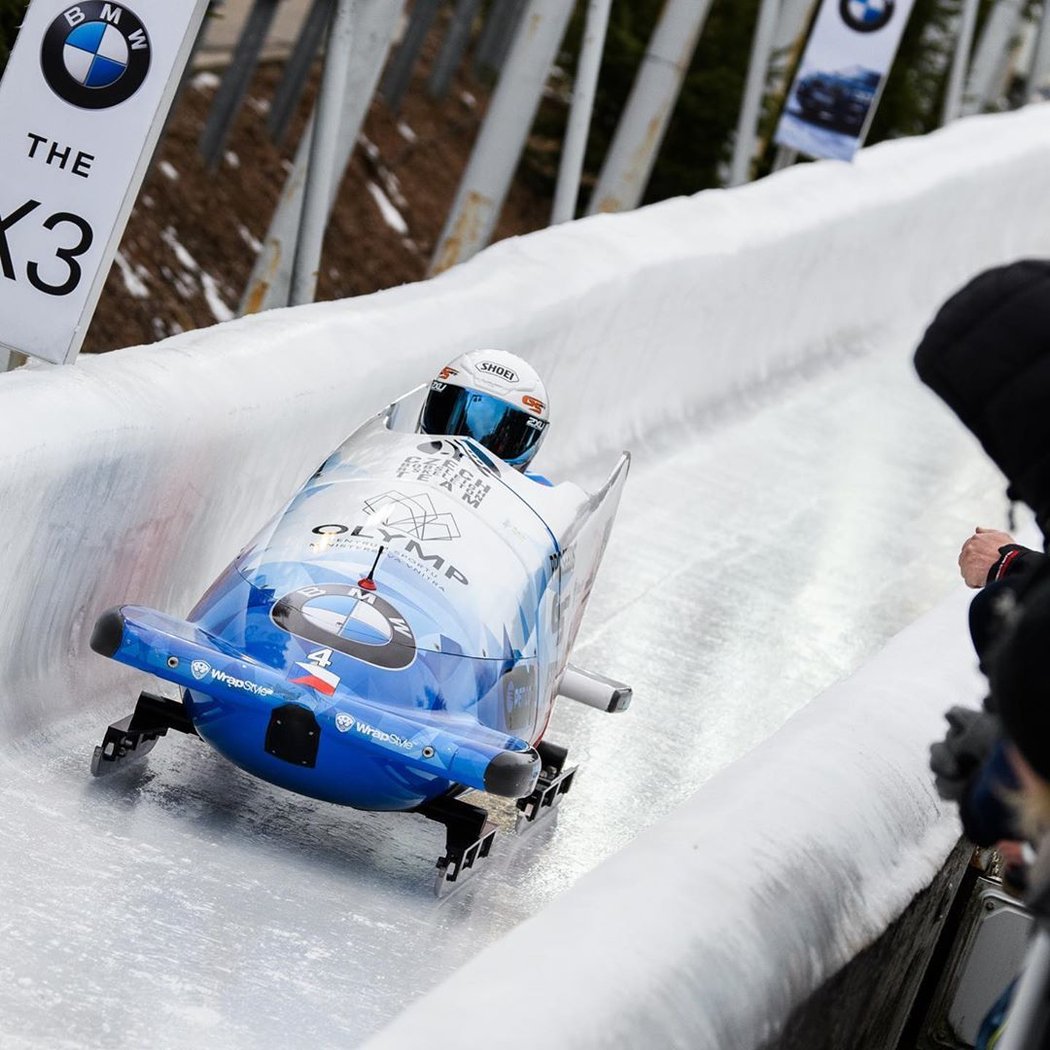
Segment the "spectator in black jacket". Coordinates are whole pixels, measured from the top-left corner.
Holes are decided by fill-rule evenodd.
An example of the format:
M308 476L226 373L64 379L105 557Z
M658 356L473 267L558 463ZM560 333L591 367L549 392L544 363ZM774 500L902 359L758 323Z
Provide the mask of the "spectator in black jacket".
M1050 531L1050 260L1026 260L980 273L943 305L928 328L914 358L919 375L957 414L1009 480L1008 496L1029 504L1046 541ZM1024 834L1008 801L1028 782L1021 779L1035 768L1042 776L1042 765L1025 760L1045 747L1050 755L1050 722L1034 731L1028 710L1050 713L1050 688L1044 697L1030 673L1033 665L1046 663L1046 683L1050 686L1050 628L1041 646L1033 646L1030 627L1023 636L1016 631L1031 599L1050 616L1050 578L1050 557L1014 543L1009 533L979 528L964 544L958 562L966 583L983 588L971 604L970 625L975 648L993 687L982 711L953 707L946 739L931 747L931 763L941 795L958 802L967 836L983 846ZM1000 695L1010 695L1009 710L1000 712ZM1006 728L1007 741L1000 734L1000 715Z

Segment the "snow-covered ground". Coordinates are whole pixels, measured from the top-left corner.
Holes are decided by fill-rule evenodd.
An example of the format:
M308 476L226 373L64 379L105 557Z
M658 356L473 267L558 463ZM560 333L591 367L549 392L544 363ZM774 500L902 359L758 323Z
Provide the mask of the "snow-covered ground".
M977 269L1021 254L1050 252L1050 217L1043 208L1050 108L964 122L936 137L873 148L855 165L806 165L745 188L574 223L498 245L438 279L358 300L270 313L57 370L23 369L0 378L0 586L0 781L3 785L0 1029L3 1046L259 1046L294 1039L316 1046L354 1046L520 921L527 941L548 922L543 908L588 872L631 871L629 894L662 904L660 874L694 870L695 852L719 875L719 912L739 961L765 954L774 980L790 945L769 935L763 901L718 867L733 834L766 883L788 888L811 869L804 842L789 850L792 806L821 798L831 830L853 824L887 848L859 855L848 836L821 839L819 890L843 923L812 940L776 996L721 1001L719 1018L744 1033L771 1032L787 1007L884 923L929 876L954 829L934 801L923 771L925 744L939 729L939 693L960 662L938 618L931 648L904 643L882 658L881 685L843 686L811 710L805 706L953 588L955 551L975 523L1002 524L1001 485L972 441L912 376L908 356L935 305ZM597 476L622 444L637 452L618 523L579 643L577 661L634 684L636 704L616 719L568 706L556 714L551 736L570 744L585 768L558 824L519 844L503 835L490 868L441 904L430 897L430 870L442 836L419 817L347 813L253 782L189 739L165 739L141 769L99 783L86 775L89 754L106 722L126 712L142 679L88 651L91 623L105 607L126 600L184 613L219 570L352 426L467 346L502 345L526 354L549 377L556 422L539 466L554 474ZM642 956L673 967L673 951L703 945L705 912L677 911L680 939L634 940ZM876 759L814 764L795 742L847 739L851 732ZM762 813L763 769L793 770L804 790ZM681 803L722 833L688 841L660 820ZM913 679L919 692L914 723L903 716L899 694L881 721L872 698ZM591 1004L592 974L567 966L557 974L565 1003ZM590 950L617 958L619 928L596 909ZM734 810L734 770L757 770L747 811ZM608 1031L632 1031L634 1001L624 996ZM677 1031L702 1032L704 997L685 994L695 1013ZM653 834L606 867L601 863L655 822ZM764 840L760 816L776 817L780 836ZM803 731L775 732L804 707ZM881 768L885 790L857 792ZM404 1023L426 1024L427 1005ZM895 846L902 863L882 867Z

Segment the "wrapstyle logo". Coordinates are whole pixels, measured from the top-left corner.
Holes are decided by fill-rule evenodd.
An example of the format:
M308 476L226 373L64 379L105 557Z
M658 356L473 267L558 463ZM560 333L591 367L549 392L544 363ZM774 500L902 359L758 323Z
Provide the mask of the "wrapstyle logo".
M842 19L853 30L864 33L880 30L890 22L894 14L895 0L840 0L839 8Z
M97 0L87 0L69 7L54 19L44 35L40 59L42 72L49 87L64 101L83 109L103 109L118 105L134 95L146 78L150 65L151 45L143 23L130 9L119 4Z
M517 383L519 377L514 371L507 367L491 361L481 361L477 367L480 372L490 374L505 380L509 383Z
M191 670L195 679L202 680L211 672L211 667L208 662L199 659L193 661L191 665Z

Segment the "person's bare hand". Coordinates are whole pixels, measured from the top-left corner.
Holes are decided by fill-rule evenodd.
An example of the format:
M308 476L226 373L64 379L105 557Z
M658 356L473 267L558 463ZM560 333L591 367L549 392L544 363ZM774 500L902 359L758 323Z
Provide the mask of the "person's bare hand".
M985 584L989 570L1000 557L999 548L1014 543L1014 539L1007 533L1000 530L985 528L978 526L974 534L963 543L958 560L961 574L966 584L973 588L980 588Z

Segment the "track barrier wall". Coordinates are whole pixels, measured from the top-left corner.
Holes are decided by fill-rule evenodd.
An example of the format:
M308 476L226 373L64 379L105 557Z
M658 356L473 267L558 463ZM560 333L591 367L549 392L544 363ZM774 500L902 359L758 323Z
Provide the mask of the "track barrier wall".
M1045 206L1046 171L1050 168L1050 106L1034 106L1012 114L969 118L931 136L866 149L853 166L832 162L798 166L746 187L677 199L627 214L597 216L498 244L439 278L357 299L270 312L57 368L34 365L0 377L0 586L5 614L0 624L0 751L54 721L130 693L134 676L88 650L96 615L117 602L143 603L182 616L221 569L352 428L462 350L491 344L521 352L546 376L558 423L537 465L554 476L601 453L630 447L814 360L863 347L888 330L918 327L962 281L988 265L1050 251L1050 213ZM685 1031L696 1046L751 1047L754 1024L719 1007L720 990L730 975L747 982L747 1000L789 1010L903 908L947 853L957 829L933 799L925 770L925 744L939 732L939 714L957 695L962 612L954 610L949 632L938 618L900 639L861 676L813 704L761 750L766 764L808 763L827 777L826 794L856 799L864 841L838 825L815 837L834 857L767 847L766 825L783 823L790 793L770 804L747 793L751 758L707 786L678 813L481 957L511 960L519 982L541 969L545 923L569 929L579 948L559 971L564 1029L586 1046L587 1014L600 1008L618 1031L629 1032L644 1014L650 1045L671 1045ZM481 1002L503 1003L500 965L473 973L472 1010L453 1026L467 1046L492 1034L474 1018ZM398 1033L431 1023L467 993L459 974L394 1024ZM895 681L895 652L922 640L922 630L935 632L936 657L923 683ZM897 869L887 893L853 878L832 861L873 851ZM780 935L750 949L742 940L787 919ZM908 703L912 715L873 723L873 711ZM642 896L664 898L664 918L631 905ZM800 940L812 923L827 932L823 945ZM757 967L741 975L731 965L738 953ZM816 822L820 806L795 798ZM614 964L630 952L630 976ZM840 751L850 738L862 754Z

